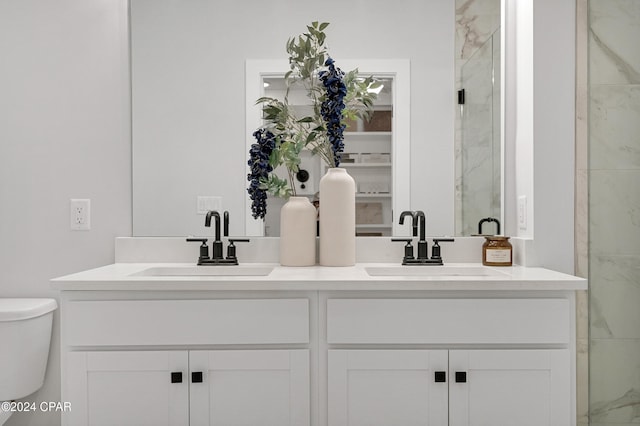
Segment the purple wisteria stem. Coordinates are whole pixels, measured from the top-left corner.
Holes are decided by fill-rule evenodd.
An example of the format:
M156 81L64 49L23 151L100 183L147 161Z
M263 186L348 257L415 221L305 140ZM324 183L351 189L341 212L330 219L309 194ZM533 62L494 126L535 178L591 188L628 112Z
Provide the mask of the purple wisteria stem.
M330 150L327 154L328 157L332 157L331 167L338 167L340 162L341 153L344 149L344 130L345 126L342 123L342 113L345 108L344 98L347 94L347 89L344 80L344 73L339 68L335 67L333 59L329 57L324 64L329 69L319 72L319 78L322 82L326 90L326 97L322 103L320 111L323 119L326 124L327 138L330 146Z

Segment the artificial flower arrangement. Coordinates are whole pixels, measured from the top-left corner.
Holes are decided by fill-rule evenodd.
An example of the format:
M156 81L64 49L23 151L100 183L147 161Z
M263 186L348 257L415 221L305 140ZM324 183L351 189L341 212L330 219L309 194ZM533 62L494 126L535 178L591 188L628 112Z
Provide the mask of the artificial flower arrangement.
M253 134L256 141L250 148L248 164L250 168L248 193L252 202L252 214L254 218L265 218L267 193L286 199L295 195L294 178L299 169L301 151L306 149L319 156L328 167L338 167L344 147L344 132L347 120L370 119L377 94L372 90L381 86L373 77L359 78L357 69L346 73L336 67L325 46L326 35L324 31L330 23L312 22L307 28L308 32L288 40L286 48L289 58L290 69L284 76L287 89L283 100L265 96L257 100L262 107L265 124ZM304 87L313 113L299 117L288 99L290 87ZM285 166L287 173L286 179L272 173L277 166Z

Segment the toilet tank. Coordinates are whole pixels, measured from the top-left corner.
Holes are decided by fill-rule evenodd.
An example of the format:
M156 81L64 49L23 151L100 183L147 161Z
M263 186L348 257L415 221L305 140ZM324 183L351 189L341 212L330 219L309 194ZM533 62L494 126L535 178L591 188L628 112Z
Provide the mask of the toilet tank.
M55 299L20 298L0 298L0 401L19 399L35 392L43 385L50 345L53 311L58 307Z

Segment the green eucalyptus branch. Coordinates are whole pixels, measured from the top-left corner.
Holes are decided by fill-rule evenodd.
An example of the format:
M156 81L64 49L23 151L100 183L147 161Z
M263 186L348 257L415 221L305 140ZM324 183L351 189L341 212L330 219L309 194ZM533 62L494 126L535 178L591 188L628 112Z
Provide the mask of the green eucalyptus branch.
M315 21L308 25L306 32L287 41L286 50L289 56L289 71L285 73L286 91L283 100L270 97L259 98L256 103L262 106L263 118L265 123L263 127L275 135L276 144L269 157L269 164L274 169L283 165L287 171L287 179L281 178L272 173L265 179L260 179L260 187L275 196L287 198L295 193L294 176L299 170L301 151L307 148L313 155L317 155L330 167L336 166L334 155L321 112L321 106L327 97L327 92L319 78L319 72L326 69L325 63L330 57L325 45L326 37L325 30L330 24ZM380 85L372 77L360 78L357 69L345 74L343 81L347 89L347 94L344 98L345 108L342 112L342 119L369 119L376 96L370 89ZM312 108L312 114L300 117L289 103L289 94L291 89L300 86L304 88L307 97Z

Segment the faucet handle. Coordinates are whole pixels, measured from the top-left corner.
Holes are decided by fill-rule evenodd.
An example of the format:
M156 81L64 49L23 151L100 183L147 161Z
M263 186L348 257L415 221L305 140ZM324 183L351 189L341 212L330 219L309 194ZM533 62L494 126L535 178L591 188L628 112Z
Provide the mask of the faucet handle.
M431 259L434 260L442 260L441 255L441 248L439 244L439 242L451 242L456 241L452 238L434 238L433 241L434 243L432 247L432 255Z
M412 240L411 238L392 238L391 241L394 242L405 242L406 244L404 248L404 252L403 265L407 260L411 260L414 259L413 251Z
M204 238L196 238L190 237L185 240L188 242L201 242L199 258L198 259L198 264L202 264L200 263L205 260L209 260L209 248L207 244L208 239Z
M237 262L236 252L236 248L235 243L238 242L250 242L250 240L248 239L230 238L229 240L228 238L229 244L227 247L227 255L226 259L232 260L236 260Z

